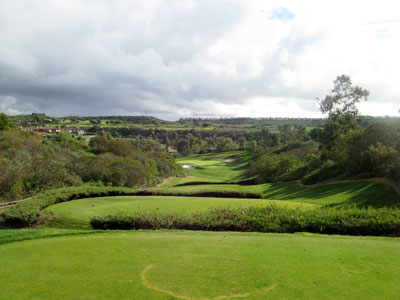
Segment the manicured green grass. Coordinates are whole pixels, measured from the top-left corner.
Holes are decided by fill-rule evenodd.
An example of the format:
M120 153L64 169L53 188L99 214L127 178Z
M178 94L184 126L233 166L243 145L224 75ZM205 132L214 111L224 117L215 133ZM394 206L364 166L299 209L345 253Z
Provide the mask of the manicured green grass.
M400 243L399 239L330 236L242 233L225 233L164 231L145 232L106 232L99 234L65 237L55 237L0 245L0 281L1 299L71 299L75 300L84 299L221 299L225 296L234 299L305 299L388 300L397 299L400 292Z
M172 177L165 180L158 186L164 188L169 188L182 184L196 182L206 182L204 183L212 182L216 182L216 183L220 182L220 180L211 178L195 176L189 176L185 177Z
M303 187L295 182L281 182L247 186L243 186L235 184L219 185L212 184L208 185L178 186L184 183L197 182L230 182L244 179L246 168L251 158L245 152L230 152L226 153L195 155L177 159L178 164L191 164L197 168L186 170L192 176L180 178L172 178L164 184L159 187L166 191L187 195L208 192L232 192L254 194L254 197L260 197L266 199L283 200L287 200L306 203L344 207L356 206L361 207L366 207L370 206L377 207L389 206L400 207L400 197L391 187L381 183L356 181L345 183L330 184L313 187ZM236 161L231 163L227 163L217 159L227 158L230 157L236 157Z
M15 229L4 229L0 230L0 245L19 241L40 239L41 238L47 238L59 236L66 236L88 234L94 234L102 231L90 230L73 229L53 228L47 228L43 227L41 228Z
M255 197L258 196L266 199L275 200L290 201L342 207L350 207L352 206L365 207L371 206L376 207L390 206L395 207L400 207L400 197L390 186L380 183L364 181L350 182L331 184L313 187L304 187L295 182L283 182L244 186L232 184L206 185L193 185L174 187L166 187L161 189L165 192L173 192L185 195L208 192L222 192L253 193Z
M92 217L114 212L117 211L133 211L172 212L188 214L205 211L211 208L242 207L257 206L266 206L271 204L271 201L258 199L241 199L219 198L189 197L144 196L121 196L117 197L90 198L60 203L49 207L43 211L42 215L54 215L47 223L46 226L69 228L90 228L89 222ZM307 209L318 207L311 204L303 204L287 201L274 201L277 205L295 208L296 207Z
M388 185L380 183L364 181L356 181L331 184L313 187L303 187L294 182L282 183L274 183L265 185L263 193L263 197L269 199L303 202L342 207L358 206L359 207L382 207L387 206L400 207L400 196Z
M246 193L253 194L253 198L262 198L262 193L265 189L267 185L258 185L244 186L236 184L203 184L199 185L190 185L170 187L164 187L156 189L150 189L155 192L166 193L173 193L183 195L192 195L209 192L226 193L230 192L237 193Z
M178 164L190 164L196 167L195 169L186 169L188 174L197 177L199 179L193 178L192 181L213 181L217 180L223 182L241 180L245 178L245 174L250 158L248 154L244 152L236 151L238 152L231 152L196 155L180 158L176 160ZM229 157L234 157L236 161L230 162L225 162L219 159L231 158Z

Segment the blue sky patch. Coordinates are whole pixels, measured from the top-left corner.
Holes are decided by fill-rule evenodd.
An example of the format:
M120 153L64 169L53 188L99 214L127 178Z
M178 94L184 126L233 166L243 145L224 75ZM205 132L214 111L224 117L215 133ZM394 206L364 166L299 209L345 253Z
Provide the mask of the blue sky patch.
M275 19L283 21L286 21L291 20L295 18L295 14L294 14L284 7L280 7L273 9L269 15L268 19L269 18L271 20Z
M372 21L367 23L367 25L383 24L392 23L396 23L400 22L400 19L385 19L387 20L377 21Z

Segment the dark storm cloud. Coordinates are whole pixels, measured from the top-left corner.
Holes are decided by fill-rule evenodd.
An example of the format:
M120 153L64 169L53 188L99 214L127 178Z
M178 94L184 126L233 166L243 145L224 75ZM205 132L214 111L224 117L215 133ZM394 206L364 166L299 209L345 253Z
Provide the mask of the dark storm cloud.
M2 10L0 24L3 34L0 40L0 53L5 54L0 57L0 97L12 97L16 100L12 105L13 110L25 112L27 107L53 115L78 114L126 114L169 113L168 106L188 106L191 98L208 96L213 93L203 89L209 76L191 63L212 43L231 28L241 17L241 6L233 2L223 7L214 1L200 1L195 3L178 1L171 1L167 3L143 5L139 2L120 2L96 1L90 2L66 1L25 1L19 4L12 1L6 1L1 4ZM170 103L160 110L155 107L154 101ZM10 18L11 14L21 16L18 18ZM188 89L183 86L186 80ZM193 87L193 95L189 92Z

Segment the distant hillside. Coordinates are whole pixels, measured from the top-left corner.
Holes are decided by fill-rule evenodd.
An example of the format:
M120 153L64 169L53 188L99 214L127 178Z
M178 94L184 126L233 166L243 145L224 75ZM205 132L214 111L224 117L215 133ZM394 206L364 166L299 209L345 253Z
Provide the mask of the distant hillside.
M82 120L80 121L91 120L102 120L121 121L122 123L135 124L163 124L168 122L152 116L95 116L85 117L77 116L75 117L70 117L76 120Z
M106 120L113 124L152 124L156 125L168 123L169 122L150 116L79 116L57 117L50 117L43 113L34 113L27 115L18 115L10 117L13 122L18 126L28 126L59 125L63 125L67 121L70 123L76 123L82 121L87 121L93 124L99 123Z
M322 128L327 120L324 118L252 118L248 117L232 118L182 118L177 121L167 121L151 116L78 116L50 117L43 113L33 113L28 115L19 115L10 117L16 126L57 126L66 127L77 126L87 128L92 128L91 132L97 132L115 130L122 130L121 135L127 137L126 129L135 125L136 131L145 130L184 130L188 131L193 130L210 132L214 130L228 132L235 132L258 131L266 128L272 132L276 132L280 126L303 126L309 131L314 128ZM365 128L372 123L381 122L393 125L398 127L400 123L400 117L379 117L363 116L361 127ZM137 132L134 134L144 134Z

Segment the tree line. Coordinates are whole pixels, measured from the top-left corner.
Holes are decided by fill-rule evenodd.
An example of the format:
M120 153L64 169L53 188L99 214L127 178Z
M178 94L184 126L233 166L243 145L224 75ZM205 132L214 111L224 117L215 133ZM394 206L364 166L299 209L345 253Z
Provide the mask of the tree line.
M163 178L180 174L184 171L175 163L175 158L165 152L151 151L140 151L133 141L113 138L109 133L92 138L88 144L83 139L75 137L67 132L60 133L54 137L45 139L32 133L16 129L4 114L0 114L0 199L7 200L12 200L32 195L47 189L69 186L79 186L86 182L103 185L132 187L144 184L155 184Z
M325 125L321 128L314 129L310 133L311 142L301 143L290 143L279 149L253 149L254 161L250 168L250 175L256 177L259 182L268 182L280 180L290 180L301 179L303 183L310 184L333 178L341 179L348 178L354 179L376 177L387 177L396 180L400 179L400 127L398 122L375 122L365 126L364 120L359 114L357 106L359 102L368 98L369 92L361 87L353 86L349 76L343 75L335 79L333 91L323 99L318 99L321 112L328 115Z

